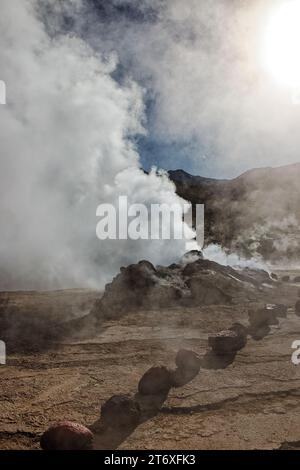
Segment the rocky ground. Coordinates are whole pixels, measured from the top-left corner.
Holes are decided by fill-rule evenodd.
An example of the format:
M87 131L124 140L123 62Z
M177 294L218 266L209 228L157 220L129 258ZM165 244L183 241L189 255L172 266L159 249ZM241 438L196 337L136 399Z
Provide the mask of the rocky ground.
M291 274L291 281L266 284L244 302L239 295L235 302L195 306L184 302L179 306L128 309L115 319L103 318L97 326L81 339L66 337L45 345L39 344L16 348L9 341L7 366L0 366L1 387L0 396L0 449L38 449L40 436L51 424L64 419L74 421L90 427L96 432L95 447L109 449L255 449L297 448L300 442L300 366L291 364L292 341L300 339L300 318L296 316L294 307L297 300L300 284L292 280L300 273L294 272L277 272L279 276ZM136 394L140 378L152 365L164 365L174 369L176 352L182 348L193 350L203 359L199 374L184 386L171 389L161 402L160 410L150 413L138 424L122 430L101 428L100 407L114 394ZM246 346L228 361L210 362L206 360L208 356L208 335L230 327L236 321L248 326L248 310L263 303L279 303L289 306L286 318L280 318L278 325L273 325L263 338L254 340L249 334ZM13 308L14 315L27 314L31 309L53 311L56 317L67 315L68 320L87 312L99 296L99 292L76 291L50 293L1 293L2 312Z

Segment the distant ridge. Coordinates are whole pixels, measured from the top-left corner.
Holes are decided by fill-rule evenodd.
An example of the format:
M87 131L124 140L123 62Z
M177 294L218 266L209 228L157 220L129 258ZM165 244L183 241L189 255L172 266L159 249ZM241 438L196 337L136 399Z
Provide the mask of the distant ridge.
M174 182L178 195L194 204L199 203L205 204L206 244L215 243L232 252L233 251L245 257L260 256L275 263L280 259L300 258L300 163L276 167L255 168L247 171L237 177L230 180L221 180L199 176L193 176L181 169L169 171L169 177Z

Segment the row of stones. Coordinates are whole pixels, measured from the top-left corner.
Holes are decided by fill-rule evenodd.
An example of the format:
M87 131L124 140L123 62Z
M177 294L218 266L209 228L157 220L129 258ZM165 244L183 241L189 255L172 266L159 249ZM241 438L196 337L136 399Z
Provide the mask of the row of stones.
M180 387L188 383L198 375L202 362L201 358L192 350L180 349L175 357L176 370L169 370L166 366L152 367L141 377L138 386L138 394L134 397L127 395L114 395L101 406L101 422L103 427L114 428L134 428L143 420L143 410L141 406L141 397L146 396L150 398L154 408L162 404L172 387ZM235 323L228 329L208 336L208 344L212 352L217 356L233 355L246 346L248 333L254 338L260 339L261 332L270 326L278 324L278 318L284 318L287 314L287 307L283 305L266 305L261 309L253 309L249 311L249 326L247 327L239 323ZM94 436L91 430L77 423L64 421L49 428L43 435L40 442L43 450L55 450L64 449L73 450L92 449ZM296 314L300 316L300 300L296 303L295 310ZM163 398L157 402L156 397Z

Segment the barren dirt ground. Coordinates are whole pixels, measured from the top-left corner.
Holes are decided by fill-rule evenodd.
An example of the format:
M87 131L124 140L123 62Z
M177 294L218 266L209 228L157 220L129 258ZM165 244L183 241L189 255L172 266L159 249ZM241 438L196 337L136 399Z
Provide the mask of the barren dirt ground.
M247 304L229 306L214 306L199 308L180 308L161 311L131 312L119 320L104 323L101 331L96 331L94 336L83 341L65 341L48 350L23 354L8 351L7 366L0 366L1 387L0 396L0 449L38 449L40 436L50 424L65 419L79 422L87 426L91 425L100 418L100 405L114 394L123 393L135 393L139 379L145 371L153 365L160 364L174 367L174 357L179 348L183 347L191 349L203 356L207 349L207 336L237 321L247 324ZM269 449L284 447L295 448L300 442L300 366L291 364L292 341L300 339L300 318L296 316L294 308L300 284L281 283L274 289L266 289L259 301L284 303L289 306L288 317L280 320L279 326L272 327L270 334L258 342L249 337L246 347L238 353L233 363L222 369L202 369L194 380L182 388L172 389L160 412L126 435L103 436L97 440L97 448L142 449ZM43 305L49 301L56 315L71 315L70 311L62 311L80 303L80 297L87 308L99 294L95 292L67 291L42 296ZM41 301L41 293L31 293L24 297L22 293L7 293L7 302L12 301L19 310ZM66 302L61 301L64 295L69 297Z

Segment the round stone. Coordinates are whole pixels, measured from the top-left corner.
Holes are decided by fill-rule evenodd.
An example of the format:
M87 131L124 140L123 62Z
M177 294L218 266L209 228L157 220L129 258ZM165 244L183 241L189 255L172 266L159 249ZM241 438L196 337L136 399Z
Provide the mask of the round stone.
M80 424L72 422L67 421L63 421L56 424L50 427L42 436L40 442L41 448L44 450L91 450L93 446L93 435L91 431L87 428Z
M162 366L160 367L153 367L148 370L142 377L139 382L138 387L138 391L143 395L154 395L168 392L172 385L171 380L171 375L169 370L166 367Z
M239 335L236 331L229 330L225 330L215 334L209 335L208 343L212 350L217 354L231 354L243 348L245 344L244 342L244 338Z
M175 361L176 364L179 369L183 369L195 371L199 371L200 369L201 360L197 354L193 351L184 349L180 349L182 350L179 350L176 356Z
M128 395L115 395L103 404L101 408L101 420L105 426L122 427L126 427L135 426L138 424L140 417L140 408L137 402L133 398Z

